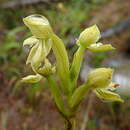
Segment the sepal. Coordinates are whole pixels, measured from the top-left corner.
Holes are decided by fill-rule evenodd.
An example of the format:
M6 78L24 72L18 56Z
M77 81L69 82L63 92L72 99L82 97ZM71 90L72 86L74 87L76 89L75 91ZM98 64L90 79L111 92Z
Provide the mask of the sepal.
M112 50L116 49L115 48L111 46L113 45L109 44L104 45L101 43L94 43L96 44L92 44L88 47L88 51L89 50L93 52L102 52Z
M47 39L50 37L53 32L49 22L44 16L37 14L33 14L35 15L31 15L27 17L23 18L23 21L26 26L31 30L32 34L38 38Z
M108 87L108 86L111 82L112 81L113 69L109 68L100 68L93 70L88 74L87 81L86 83L93 89L98 88L104 88Z

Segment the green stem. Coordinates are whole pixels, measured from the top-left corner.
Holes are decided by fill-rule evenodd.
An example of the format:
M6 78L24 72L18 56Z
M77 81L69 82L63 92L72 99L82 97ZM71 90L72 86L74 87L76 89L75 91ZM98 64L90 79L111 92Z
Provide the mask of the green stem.
M72 86L71 87L72 93L76 87L77 83L78 76L79 74L83 59L83 55L84 55L85 48L84 48L81 46L80 46L77 51L74 55L74 57L70 71L71 83Z
M90 91L90 87L86 84L84 84L82 85L77 88L76 89L71 97L69 101L69 104L73 111L74 110L75 110L80 103L83 99L88 93Z
M62 115L66 116L67 114L65 109L64 102L62 98L61 93L56 83L51 76L48 76L47 79L50 85L51 92L53 96L58 109L60 112L61 114L62 112Z
M70 85L69 70L69 62L67 52L63 42L62 41L59 37L54 34L53 33L51 37L53 41L52 47L54 54L56 58L57 64L57 70L61 83L63 89L66 94L69 94Z

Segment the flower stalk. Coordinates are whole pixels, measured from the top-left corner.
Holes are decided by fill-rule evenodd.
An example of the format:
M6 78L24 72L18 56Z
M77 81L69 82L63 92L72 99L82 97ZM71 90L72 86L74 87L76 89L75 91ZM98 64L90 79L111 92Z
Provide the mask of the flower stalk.
M85 50L85 48L81 46L80 46L74 55L74 57L70 71L71 85L72 85L71 88L72 93L73 92L77 85L77 81L80 70L82 63Z

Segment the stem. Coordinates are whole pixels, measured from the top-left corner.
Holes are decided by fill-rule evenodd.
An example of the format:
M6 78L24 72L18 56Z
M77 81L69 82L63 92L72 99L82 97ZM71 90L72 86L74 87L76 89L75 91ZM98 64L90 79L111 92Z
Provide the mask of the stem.
M85 48L84 48L81 46L80 46L77 51L74 55L74 57L70 71L71 81L72 82L71 91L73 92L76 87L77 83L77 81L80 70L83 59L83 55L85 50Z
M76 88L76 89L73 94L69 100L69 104L72 109L75 110L76 107L77 109L77 107L84 98L88 93L90 91L90 87L86 84L81 85L80 87Z
M69 68L69 62L67 52L63 42L62 41L59 37L54 34L53 33L51 37L53 41L52 47L54 54L56 58L57 64L57 69L58 73L61 83L63 89L66 94L69 94L70 84Z
M71 118L73 119L66 120L66 130L76 130L76 127L75 118Z
M60 112L61 114L62 112L62 115L66 116L67 114L67 113L65 109L64 102L61 95L60 91L56 83L52 78L51 76L48 76L47 79L50 85L51 92L53 96L58 109Z
M89 112L91 111L93 103L94 98L94 94L91 92L89 96L89 99L86 111L85 112L83 122L81 128L81 130L86 130L87 126L87 123L89 119Z

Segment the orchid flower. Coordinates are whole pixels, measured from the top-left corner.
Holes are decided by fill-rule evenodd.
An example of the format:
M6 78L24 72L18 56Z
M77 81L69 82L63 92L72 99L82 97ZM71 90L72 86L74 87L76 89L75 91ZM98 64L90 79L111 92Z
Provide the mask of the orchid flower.
M69 60L67 51L63 42L54 32L51 27L49 21L45 17L41 15L35 14L24 18L23 20L26 26L28 27L32 34L32 36L28 38L23 42L23 46L29 46L30 50L26 63L30 65L35 73L35 75L30 75L21 79L22 82L29 83L35 83L40 81L43 77L47 79L50 89L59 112L66 121L67 122L68 130L74 130L74 125L70 119L75 116L77 109L81 102L88 93L89 91L93 91L100 99L107 101L116 101L123 102L123 99L117 94L114 91L118 85L118 84L112 82L113 69L109 68L99 68L91 71L88 75L84 83L78 87L77 83L80 71L81 66L83 61L83 57L86 50L94 52L102 52L116 49L110 45L112 44L107 44L103 45L102 43L98 42L101 36L100 32L97 26L95 25L85 29L84 31L80 33L79 37L76 43L79 46L73 57L72 64ZM51 50L52 50L56 60L53 66L49 60L48 56ZM57 76L58 82L52 77Z

